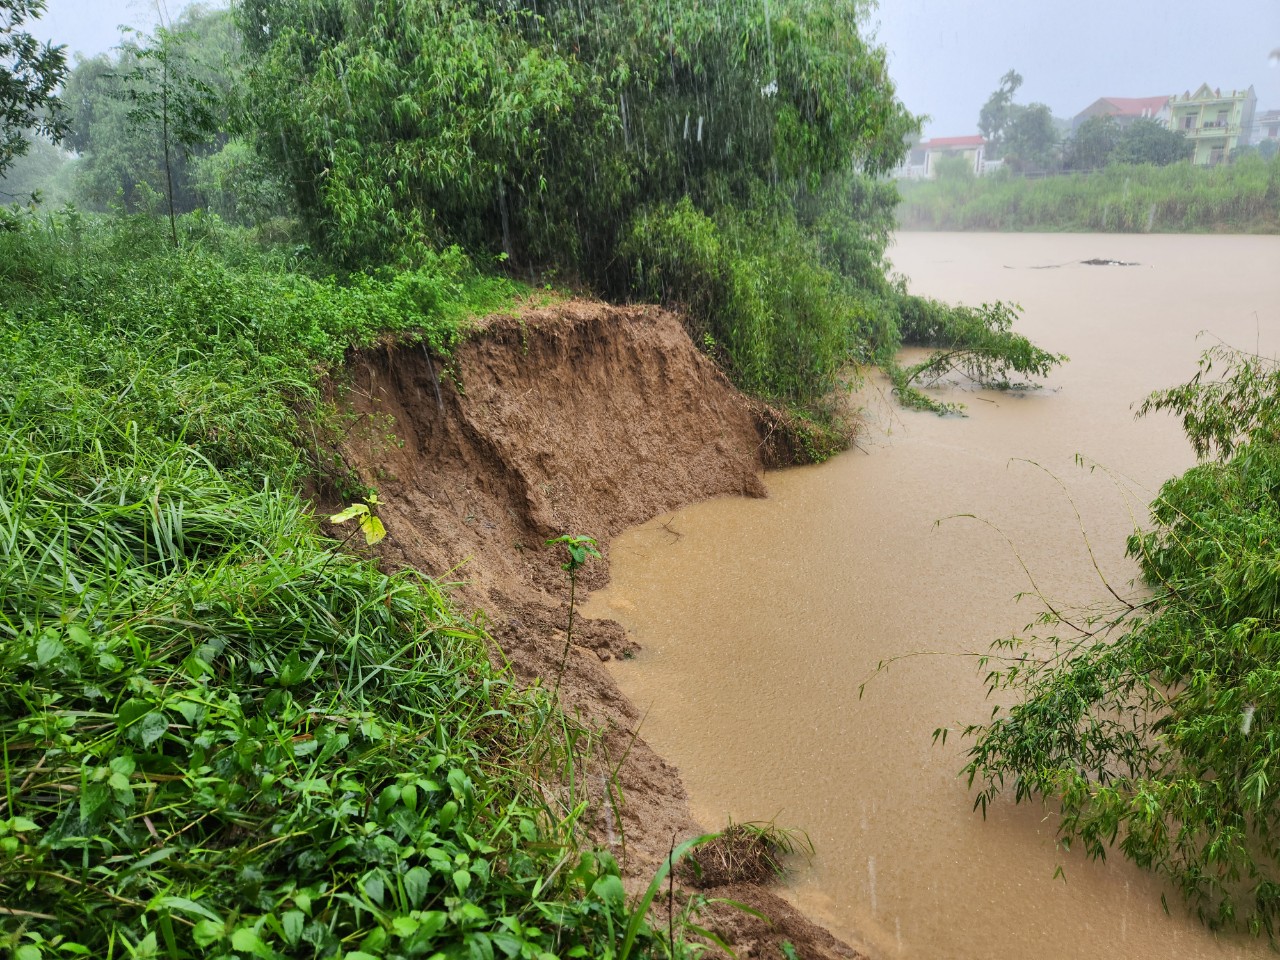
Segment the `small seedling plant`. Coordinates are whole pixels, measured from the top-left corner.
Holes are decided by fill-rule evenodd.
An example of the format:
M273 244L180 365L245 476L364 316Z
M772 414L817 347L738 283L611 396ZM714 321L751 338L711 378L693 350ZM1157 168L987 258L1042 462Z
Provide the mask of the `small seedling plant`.
M563 676L572 642L572 633L574 614L577 572L591 558L600 558L601 554L597 548L598 541L590 536L565 534L545 541L545 545L553 548L558 545L563 546L568 558L560 567L568 573L570 587L566 639L554 689L557 694Z
M364 534L366 545L373 546L386 537L385 527L374 511L381 503L376 494L371 493L365 502L356 502L328 518L333 525L341 525L353 519L358 519L358 529Z

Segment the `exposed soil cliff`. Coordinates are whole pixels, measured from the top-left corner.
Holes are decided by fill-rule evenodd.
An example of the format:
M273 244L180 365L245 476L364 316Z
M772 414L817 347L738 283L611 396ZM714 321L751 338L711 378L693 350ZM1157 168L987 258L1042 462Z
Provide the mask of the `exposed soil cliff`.
M515 317L494 317L455 354L448 372L420 348L394 347L352 357L350 406L361 418L342 451L366 481L382 491L387 560L456 584L460 601L488 612L490 630L522 679L555 678L563 650L567 599L561 557L544 547L545 539L568 533L598 537L607 558L608 540L625 528L690 502L719 495L764 496L761 472L774 418L763 417L692 344L676 316L653 307L618 308L577 301ZM632 649L621 627L609 621L580 620L561 687L565 707L602 731L593 780L606 790L605 768L620 765L621 823L615 821L612 804L600 802L593 813L594 840L612 846L632 878L648 878L674 842L702 831L690 818L679 774L634 734L642 718L618 690L603 663ZM741 883L708 892L746 902L774 920L771 926L736 911L720 911L711 922L745 956L782 957L778 944L789 939L802 957L850 957L855 954L765 888ZM604 583L608 565L598 562L583 570L587 587Z

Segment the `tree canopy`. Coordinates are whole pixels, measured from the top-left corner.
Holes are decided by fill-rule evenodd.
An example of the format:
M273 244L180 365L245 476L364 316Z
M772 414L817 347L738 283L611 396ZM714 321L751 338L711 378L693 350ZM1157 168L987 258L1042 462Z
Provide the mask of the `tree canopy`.
M978 125L980 133L988 141L993 156L999 156L1003 145L1005 132L1013 105L1013 98L1023 81L1022 76L1012 69L1002 76L998 88L994 91L980 110Z
M678 0L660 7L589 0L491 4L465 0L419 0L373 5L347 0L302 0L289 4L247 0L241 12L253 53L253 112L260 122L262 146L282 163L305 219L336 254L349 260L382 255L405 240L457 241L526 262L556 261L606 281L624 225L639 207L688 195L704 211L726 203L745 205L757 191L787 184L793 191L813 189L857 166L873 174L890 169L903 154L902 138L916 123L895 97L882 50L866 45L858 31L859 4L849 0L783 0L769 8L737 0L713 5Z
M160 28L152 35L135 32L112 53L79 61L67 80L65 97L70 115L69 145L82 155L76 169L80 197L97 210L118 202L130 211L145 207L153 196L166 196L176 212L187 212L205 203L193 179L192 160L217 151L226 142L232 118L232 102L238 74L239 38L230 12L193 5L169 28Z
M1066 160L1069 167L1076 170L1090 170L1105 167L1110 160L1120 141L1122 132L1119 124L1113 116L1104 114L1090 117L1081 123L1074 135L1068 143Z
M1113 158L1116 162L1134 164L1143 163L1164 166L1188 159L1193 145L1181 131L1170 130L1155 120L1142 118L1134 121L1124 132L1117 145Z
M45 8L45 0L0 0L0 179L4 176L14 159L25 154L31 145L31 133L46 136L56 144L66 131L61 102L56 92L66 72L65 48L42 42L21 28L28 18L39 15Z

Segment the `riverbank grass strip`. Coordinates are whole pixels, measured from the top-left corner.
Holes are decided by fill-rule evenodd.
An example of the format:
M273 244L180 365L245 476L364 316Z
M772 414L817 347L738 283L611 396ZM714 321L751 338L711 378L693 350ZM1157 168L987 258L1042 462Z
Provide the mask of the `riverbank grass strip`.
M580 849L574 817L545 799L538 778L553 777L568 748L549 739L561 725L543 723L547 702L515 689L505 672L491 667L484 630L459 615L436 585L410 572L389 576L325 538L291 483L298 476L296 410L316 408L322 373L392 315L396 328L449 334L450 316L466 314L469 292L494 290L446 266L405 279L312 280L237 248L227 235L171 252L150 224L55 221L0 234L0 536L0 950L18 958L93 956L235 957L598 956L665 943L629 908L612 858Z

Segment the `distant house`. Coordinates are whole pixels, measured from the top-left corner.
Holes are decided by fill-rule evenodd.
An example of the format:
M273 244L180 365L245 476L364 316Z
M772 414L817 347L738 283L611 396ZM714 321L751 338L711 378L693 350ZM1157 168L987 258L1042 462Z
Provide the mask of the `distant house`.
M980 175L983 171L984 154L987 141L980 135L934 138L921 144L924 152L924 168L926 177L931 178L936 177L935 166L938 159L945 157L963 157L969 162L975 175Z
M943 137L922 141L911 146L907 157L892 174L899 179L934 179L937 175L936 165L940 159L948 157L960 157L966 160L975 176L992 173L1002 165L1001 161L986 160L987 141L980 134L954 137Z
M1259 144L1265 140L1280 142L1280 109L1271 109L1257 114L1251 137L1250 144Z
M1140 98L1102 97L1095 101L1075 116L1071 123L1071 132L1073 136L1084 121L1094 116L1112 116L1121 127L1126 127L1138 119L1151 119L1166 126L1169 113L1170 96L1155 96Z
M1169 128L1183 132L1194 145L1193 162L1199 165L1213 165L1227 161L1233 148L1249 145L1256 111L1256 95L1252 86L1242 91L1233 90L1226 93L1203 84L1193 93L1188 92L1170 99Z

